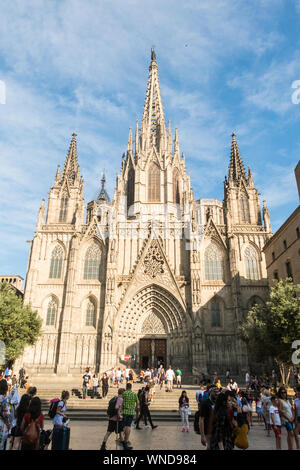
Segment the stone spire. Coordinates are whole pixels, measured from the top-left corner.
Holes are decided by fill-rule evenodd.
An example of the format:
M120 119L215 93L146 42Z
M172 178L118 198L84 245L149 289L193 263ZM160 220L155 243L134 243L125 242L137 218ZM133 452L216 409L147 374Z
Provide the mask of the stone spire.
M229 168L229 180L238 181L242 176L246 182L247 181L245 169L240 154L238 146L236 139L235 133L233 133L232 136L231 154L231 158Z
M61 179L60 182L62 183L66 178L70 184L73 184L76 179L78 179L79 175L79 167L77 159L77 158L76 132L72 134L72 139L70 145L69 150L64 166Z
M151 53L151 61L149 69L149 76L142 122L142 131L143 149L148 149L154 145L158 151L159 150L166 145L166 130L159 82L158 72L158 68L155 51L152 48Z
M108 194L105 188L105 184L106 180L104 173L101 180L101 189L98 196L97 200L103 201L110 202L110 199Z

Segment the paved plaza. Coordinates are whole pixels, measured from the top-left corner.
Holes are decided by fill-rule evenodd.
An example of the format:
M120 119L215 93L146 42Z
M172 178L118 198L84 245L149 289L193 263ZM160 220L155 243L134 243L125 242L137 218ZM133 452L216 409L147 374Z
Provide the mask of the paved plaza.
M135 450L205 450L200 440L200 436L195 433L193 429L193 422L190 423L191 428L189 433L181 433L180 419L178 417L178 423L168 423L158 422L158 428L152 431L150 428L143 429L139 431L132 428L130 440ZM102 439L106 432L107 422L103 421L98 422L92 421L75 421L70 424L71 432L70 449L75 450L98 450L102 442ZM248 450L276 450L274 434L271 432L271 437L267 437L263 425L254 424L248 436L249 446ZM115 435L111 435L107 443L107 450L123 450L121 446L116 446ZM285 430L283 430L282 443L282 449L287 451L286 434ZM45 428L47 427L49 422L47 420Z

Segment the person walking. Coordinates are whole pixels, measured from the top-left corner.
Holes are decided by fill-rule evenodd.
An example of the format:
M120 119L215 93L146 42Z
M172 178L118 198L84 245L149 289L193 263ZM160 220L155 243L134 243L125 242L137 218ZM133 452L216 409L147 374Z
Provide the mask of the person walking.
M21 426L24 416L28 411L30 402L31 402L31 398L32 397L27 394L23 394L21 398L20 402L16 410L16 423L14 433L14 439L13 443L12 450L18 450L20 449L23 433L21 429Z
M82 387L83 391L83 399L86 399L88 393L88 389L89 385L90 377L88 373L88 368L83 376L83 383Z
M177 384L177 388L179 388L179 385L181 390L182 386L182 371L178 368L176 371L177 376L176 379Z
M109 379L106 372L102 376L101 380L102 388L102 398L106 398L106 397L108 393L109 385L108 383Z
M166 378L166 374L164 368L162 367L160 371L159 375L160 391L165 383Z
M123 424L125 436L124 437L124 448L125 450L129 449L129 438L131 429L131 425L135 414L136 408L138 404L138 398L136 393L132 391L132 387L131 383L126 383L126 390L123 394L122 412L123 418Z
M39 450L40 440L40 432L44 427L44 416L41 410L41 401L39 397L33 397L30 402L29 406L28 411L24 416L21 425L21 430L23 434L22 441L21 450Z
M286 429L287 433L287 438L288 450L293 450L293 443L295 438L296 448L299 449L299 440L298 436L294 432L294 427L295 415L294 410L291 403L288 399L287 394L285 387L280 387L278 391L279 405L279 411L282 422Z
M200 414L199 423L201 438L201 444L205 446L208 451L210 448L210 433L211 431L209 427L210 420L212 416L212 413L219 391L217 387L211 386L209 389L209 398L202 400L200 407Z
M93 386L92 397L93 399L96 395L97 396L99 384L99 380L96 374L94 374L92 380Z
M232 450L234 447L233 429L229 415L228 410L231 406L230 402L231 400L230 395L224 393L220 393L216 400L215 406L212 413L212 419L210 425L210 450Z
M191 413L189 402L189 399L186 391L182 391L182 393L179 399L179 412L181 416L182 433L183 432L189 432L189 416Z
M175 378L175 374L173 370L171 365L170 364L169 368L166 373L167 386L167 391L171 392L173 389L173 382Z
M68 422L66 413L67 409L67 401L70 396L69 392L64 390L61 394L61 400L58 402L56 412L52 422L53 424L52 449L53 450L68 450L70 435L70 429L65 426Z
M109 417L108 422L108 426L107 431L104 437L100 450L106 450L106 444L109 437L114 431L116 435L120 434L120 440L125 450L131 449L130 445L125 445L125 441L123 429L124 429L122 413L121 413L123 401L123 395L125 391L124 387L118 390L118 396L111 399L108 410Z
M279 412L279 401L278 397L272 395L271 400L271 405L269 411L270 415L270 419L271 425L275 435L276 443L276 450L281 450L281 420Z
M295 434L297 434L299 438L300 430L300 386L298 385L295 390L294 408L295 412Z
M136 428L137 430L141 430L140 426L139 428L139 423L141 418L144 417L145 428L146 427L148 427L147 422L147 417L149 421L152 429L158 428L156 427L158 426L153 424L149 408L149 406L151 402L149 395L150 387L147 385L141 393L139 398L140 404L140 413L138 418L136 422Z
M4 450L8 433L10 429L9 417L10 415L8 398L7 397L8 388L7 381L3 378L0 382L0 450Z

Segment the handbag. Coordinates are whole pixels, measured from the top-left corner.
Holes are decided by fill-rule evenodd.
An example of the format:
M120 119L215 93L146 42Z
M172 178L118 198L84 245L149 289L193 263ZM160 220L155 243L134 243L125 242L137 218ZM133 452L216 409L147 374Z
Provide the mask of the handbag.
M249 413L251 410L248 404L246 405L247 404L243 405L242 410L244 413Z

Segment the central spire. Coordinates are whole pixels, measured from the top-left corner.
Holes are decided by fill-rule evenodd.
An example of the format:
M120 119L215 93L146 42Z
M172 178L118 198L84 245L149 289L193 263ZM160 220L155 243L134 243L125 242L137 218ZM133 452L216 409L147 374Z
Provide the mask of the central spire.
M166 145L166 130L159 82L158 71L158 66L156 60L156 54L153 48L151 50L151 62L149 68L149 76L142 122L142 130L141 135L143 143L143 148L146 149L155 146L158 151Z
M229 168L229 178L231 177L233 180L238 181L242 176L246 182L247 180L246 173L244 167L236 139L236 137L235 133L232 133L231 157Z

